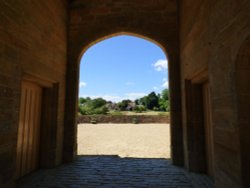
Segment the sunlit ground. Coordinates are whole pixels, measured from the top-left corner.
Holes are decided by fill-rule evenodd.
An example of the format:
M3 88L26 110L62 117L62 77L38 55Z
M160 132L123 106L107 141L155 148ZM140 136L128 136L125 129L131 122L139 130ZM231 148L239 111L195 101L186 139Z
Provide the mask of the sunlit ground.
M78 155L119 155L120 157L161 158L170 158L170 135L169 124L78 124Z

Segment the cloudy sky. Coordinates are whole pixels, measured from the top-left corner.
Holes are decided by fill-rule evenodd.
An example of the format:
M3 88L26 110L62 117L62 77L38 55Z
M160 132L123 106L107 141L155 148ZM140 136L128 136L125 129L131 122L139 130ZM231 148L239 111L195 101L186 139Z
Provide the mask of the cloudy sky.
M125 99L129 99L133 100L146 95L153 91L160 93L164 88L168 88L168 63L165 55L161 48L153 43L143 39L135 37L122 35L124 36L113 37L100 42L91 47L86 51L81 60L79 84L79 97L89 97L94 98L101 97L105 99L117 102Z

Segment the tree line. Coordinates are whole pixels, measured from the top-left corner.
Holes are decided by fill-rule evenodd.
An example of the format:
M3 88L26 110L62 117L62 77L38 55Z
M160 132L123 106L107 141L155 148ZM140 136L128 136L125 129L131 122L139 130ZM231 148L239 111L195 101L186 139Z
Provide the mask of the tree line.
M105 99L101 98L92 99L89 97L84 98L82 97L79 98L78 107L78 113L81 115L85 115L104 114L108 114L109 112L120 111L132 111L140 113L140 112L151 111L169 112L170 108L169 101L169 91L168 89L164 89L161 93L156 94L155 92L152 92L145 96L140 98L133 101L126 99L119 102L106 101Z

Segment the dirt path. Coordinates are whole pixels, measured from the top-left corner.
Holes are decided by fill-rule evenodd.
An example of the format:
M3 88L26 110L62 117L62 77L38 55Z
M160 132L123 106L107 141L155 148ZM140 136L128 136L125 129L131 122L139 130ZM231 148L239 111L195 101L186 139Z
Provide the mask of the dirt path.
M78 155L118 155L121 157L133 157L156 158L170 158L170 133L168 124L95 124L78 124Z

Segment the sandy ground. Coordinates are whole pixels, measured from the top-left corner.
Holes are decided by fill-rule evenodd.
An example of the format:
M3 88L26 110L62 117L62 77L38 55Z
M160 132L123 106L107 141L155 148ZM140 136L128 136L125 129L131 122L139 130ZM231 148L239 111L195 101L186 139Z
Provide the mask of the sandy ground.
M170 158L170 135L169 124L78 124L78 155L118 155L121 157L132 157L155 158Z

